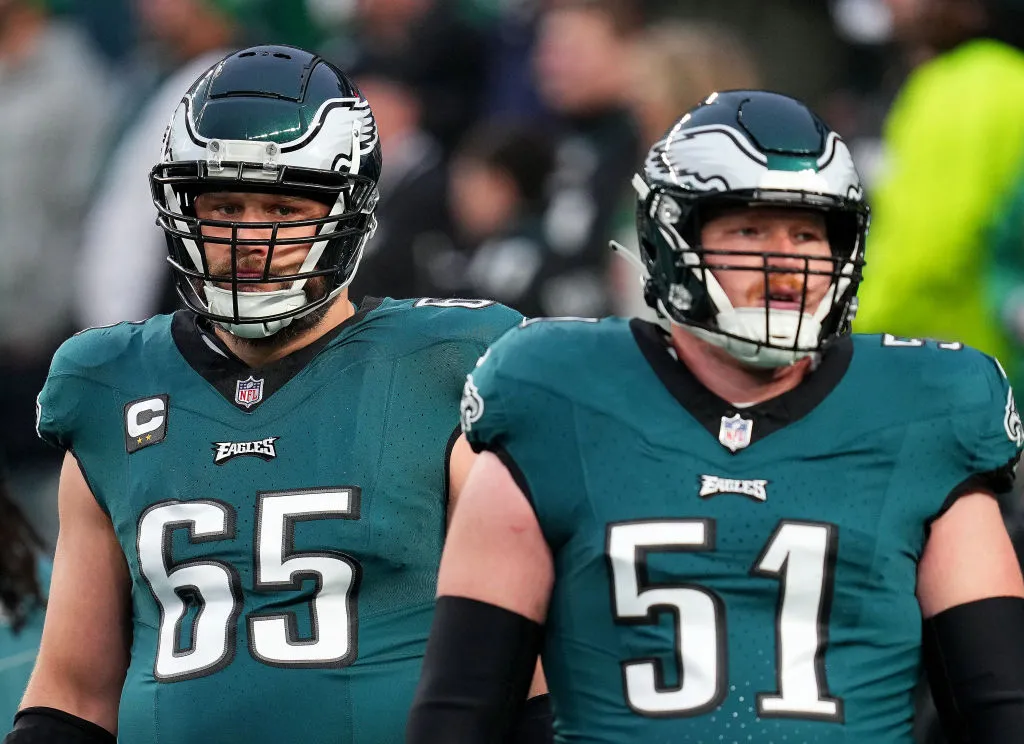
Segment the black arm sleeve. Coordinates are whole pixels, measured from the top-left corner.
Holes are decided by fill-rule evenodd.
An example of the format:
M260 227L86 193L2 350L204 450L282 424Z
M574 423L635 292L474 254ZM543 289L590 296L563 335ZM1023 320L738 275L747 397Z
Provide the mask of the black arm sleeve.
M545 693L534 697L526 701L510 744L554 744L553 715L549 694Z
M1001 744L1020 740L1024 731L1024 599L1013 597L998 597L975 601L951 608L924 622L923 631L923 654L934 700L947 737L952 744Z
M3 744L116 744L116 737L96 724L58 709L43 707L30 707L19 711L14 717L14 729L3 739Z
M407 725L406 744L512 744L512 731L523 710L541 645L542 626L524 617L493 605L459 597L441 597L437 602L431 634L426 649L422 674Z

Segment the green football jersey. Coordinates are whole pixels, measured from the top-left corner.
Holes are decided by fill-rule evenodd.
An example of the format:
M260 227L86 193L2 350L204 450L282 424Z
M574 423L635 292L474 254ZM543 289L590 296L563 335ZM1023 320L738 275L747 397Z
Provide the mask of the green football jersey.
M430 626L447 506L447 461L458 431L458 403L465 375L488 344L521 319L517 312L488 301L366 300L353 318L314 344L262 369L245 367L192 313L182 313L80 333L58 350L38 405L41 436L73 452L100 506L110 517L130 569L133 629L130 660L119 712L119 740L131 744L192 744L196 742L390 744L401 742Z
M526 322L492 346L468 379L462 407L463 425L474 448L498 452L530 499L554 559L555 573L543 658L555 708L557 741L609 744L732 743L911 744L912 694L919 675L922 616L915 596L917 568L930 523L965 492L1009 490L1024 435L1008 384L994 360L968 347L881 336L850 336L835 344L799 388L759 405L736 408L710 392L677 360L661 328L638 320L607 319L599 322Z

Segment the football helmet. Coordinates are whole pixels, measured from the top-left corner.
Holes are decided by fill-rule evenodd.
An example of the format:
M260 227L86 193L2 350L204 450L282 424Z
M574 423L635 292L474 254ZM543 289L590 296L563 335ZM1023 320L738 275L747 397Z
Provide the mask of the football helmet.
M366 243L376 228L377 185L382 167L378 130L369 104L346 74L320 57L291 46L256 46L231 54L207 71L191 88L176 109L164 137L160 162L151 170L150 181L159 226L164 230L177 291L186 306L239 336L253 338L270 336L300 317L328 304L352 281ZM210 191L278 193L315 199L331 208L324 218L290 222L240 222L197 219L194 204L196 196ZM263 275L255 278L211 274L204 245L213 243L230 245L232 267L236 266L240 245L268 246ZM271 275L271 264L276 246L313 243L301 267L286 276ZM280 238L278 227L315 227L314 238ZM272 291L240 291L244 285L278 282L285 288ZM326 290L309 293L307 283L314 277L326 278ZM239 229L268 230L269 237L241 238ZM225 238L203 235L204 226L230 230Z
M864 260L864 247L870 212L849 151L843 140L802 103L786 96L762 91L730 91L713 94L685 115L648 152L643 175L633 178L638 195L637 217L641 259L646 274L645 298L660 314L749 365L766 368L784 366L821 351L829 343L850 331ZM717 252L714 271L752 270L744 260L730 267L726 252L706 250L700 243L702 224L722 209L759 206L815 210L824 216L831 252L830 287L818 307L808 307L805 293L799 309L772 308L768 288L772 274L803 274L804 293L810 274L822 274L820 258L805 255L802 270L791 265L771 265L772 254L759 254L765 283L765 307L733 307L706 259Z

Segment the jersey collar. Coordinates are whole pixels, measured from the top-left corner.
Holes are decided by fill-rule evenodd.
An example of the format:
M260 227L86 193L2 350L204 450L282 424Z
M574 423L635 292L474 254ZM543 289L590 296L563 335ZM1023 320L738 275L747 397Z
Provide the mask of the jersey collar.
M250 367L233 353L214 332L210 321L188 310L179 310L173 314L171 332L176 346L189 365L208 382L227 400L243 412L251 413L300 372L322 351L344 331L362 320L382 303L383 299L366 297L353 315L307 346L281 359L261 367ZM252 391L243 395L241 390ZM252 378L248 386L243 385Z
M720 437L723 419L739 416L753 422L747 447L806 416L830 394L843 378L852 360L853 344L850 336L844 336L829 347L817 368L812 372L794 389L768 400L749 407L739 408L721 398L704 386L685 365L677 361L671 350L669 335L658 325L635 318L630 321L630 327L639 349L665 387L690 414L715 437Z

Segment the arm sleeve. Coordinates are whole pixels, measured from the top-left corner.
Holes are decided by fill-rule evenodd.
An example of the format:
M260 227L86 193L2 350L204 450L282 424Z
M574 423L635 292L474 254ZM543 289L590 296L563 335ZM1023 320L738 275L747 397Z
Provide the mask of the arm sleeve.
M73 448L78 413L77 398L78 379L71 371L65 344L60 348L53 358L48 376L36 402L36 426L38 436L44 441L62 450L69 450Z
M983 490L998 495L1008 493L1013 486L1017 462L1024 444L1024 432L1011 387L1002 368L994 358L974 352L977 357L974 374L965 376L961 384L975 387L979 392L988 391L982 398L983 404L960 408L955 429L959 443L959 455L965 478L960 491Z
M961 353L968 363L955 369L955 383L942 391L949 399L949 415L946 425L949 434L944 436L941 450L935 454L953 484L937 511L925 521L928 526L947 511L961 496L977 492L987 492L996 498L1005 509L1005 498L1013 489L1017 464L1024 441L1024 432L1011 388L1001 367L995 359L966 347Z
M500 458L533 507L542 530L553 550L557 550L572 534L581 510L586 508L585 479L579 454L580 445L576 423L576 404L565 383L565 373L559 368L558 349L565 339L540 326L554 324L536 324L513 329L489 348L466 379L460 410L462 428L471 447L477 452L488 450Z

